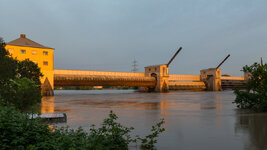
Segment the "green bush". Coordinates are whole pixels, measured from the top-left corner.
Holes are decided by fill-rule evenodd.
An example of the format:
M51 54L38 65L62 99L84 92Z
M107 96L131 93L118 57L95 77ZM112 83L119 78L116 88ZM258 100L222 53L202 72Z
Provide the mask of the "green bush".
M262 61L260 64L256 63L250 66L247 66L243 67L243 71L250 74L251 76L247 83L246 84L246 89L245 91L235 90L236 98L234 102L235 103L236 103L238 108L245 109L251 109L255 111L262 112L263 112L267 111L267 64L263 64Z
M41 99L40 91L34 81L31 80L27 78L23 78L21 79L17 79L11 80L11 79L5 84L4 84L2 89L1 90L1 99L0 104L3 106L13 106L17 109L21 111L24 111L31 110L32 107L36 104L40 103Z
M128 144L133 141L129 134L134 128L130 127L130 128L122 126L122 125L114 121L118 118L112 111L109 115L109 118L105 119L102 125L103 126L98 129L95 129L94 125L91 126L90 133L90 138L92 141L92 146L91 148L101 149L103 146L108 149L110 149L123 150L128 148Z
M2 107L0 110L0 149L8 149L19 150L28 149L35 150L39 149L50 150L74 150L72 149L85 150L89 149L96 150L128 150L128 144L132 142L135 143L141 140L141 147L144 149L154 149L154 146L157 142L156 137L165 130L161 127L164 121L163 120L155 126L153 126L152 133L144 138L139 137L135 139L130 137L130 132L134 129L131 127L125 127L120 124L116 122L117 116L112 112L110 112L109 117L105 119L101 127L96 129L94 125L92 125L89 133L85 132L82 128L76 130L70 129L66 127L58 128L51 129L46 123L42 123L40 119L29 119L29 115L23 114L19 112L14 108L10 107Z
M141 138L138 136L137 136L138 138L137 139L141 141L142 144L141 145L142 148L145 149L155 149L155 144L157 143L157 139L156 139L159 135L161 133L165 131L165 128L160 127L165 123L163 118L162 120L161 118L161 121L154 126L152 126L151 132L152 132L151 134L146 136L145 138Z
M42 124L39 120L30 120L26 114L22 114L13 108L11 107L2 107L0 110L0 149L15 149L13 150L21 149L25 149L31 145L38 145L39 148L41 146L37 144L42 143L47 140L48 140L51 133L49 128L46 124Z

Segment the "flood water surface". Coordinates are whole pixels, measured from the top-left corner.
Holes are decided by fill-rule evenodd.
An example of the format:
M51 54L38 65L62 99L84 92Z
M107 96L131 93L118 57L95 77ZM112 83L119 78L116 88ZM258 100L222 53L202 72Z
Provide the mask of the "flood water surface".
M85 130L89 130L90 124L100 125L105 117L106 119L111 109L119 117L118 122L126 126L131 126L136 129L132 133L142 136L144 136L150 133L151 126L159 122L161 118L165 119L164 127L166 131L160 135L157 146L158 150L193 150L197 149L210 150L223 150L228 149L239 150L262 150L267 149L267 113L254 113L237 110L233 102L235 98L233 91L213 92L202 92L174 91L167 93L141 93L130 90L100 90L78 91L67 90L65 91L55 91L55 97L44 97L42 100L42 113L51 112L66 112L68 117L68 122L58 126L63 126L67 125L73 128L83 127Z

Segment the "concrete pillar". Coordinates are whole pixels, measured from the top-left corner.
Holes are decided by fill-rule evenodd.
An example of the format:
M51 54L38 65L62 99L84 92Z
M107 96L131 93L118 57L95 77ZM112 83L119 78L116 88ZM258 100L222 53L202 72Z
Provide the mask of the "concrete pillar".
M219 69L214 68L210 68L210 69L201 70L200 73L201 82L202 81L205 83L207 90L212 91L222 91L221 80L221 70Z
M157 82L155 87L152 87L148 89L149 91L162 92L168 92L169 90L168 78L169 78L168 72L168 68L167 65L163 64L165 65L159 65L149 66L145 67L145 76L148 77L152 77L156 78L156 82Z
M54 96L54 91L51 84L50 83L48 79L47 77L41 87L42 88L41 91L42 95L45 96Z

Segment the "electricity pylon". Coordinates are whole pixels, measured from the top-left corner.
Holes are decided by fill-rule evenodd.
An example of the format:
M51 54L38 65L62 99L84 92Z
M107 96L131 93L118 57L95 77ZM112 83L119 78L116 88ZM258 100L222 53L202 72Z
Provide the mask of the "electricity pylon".
M132 72L137 72L138 68L137 70L137 60L136 62L135 57L133 63L132 68L133 66Z

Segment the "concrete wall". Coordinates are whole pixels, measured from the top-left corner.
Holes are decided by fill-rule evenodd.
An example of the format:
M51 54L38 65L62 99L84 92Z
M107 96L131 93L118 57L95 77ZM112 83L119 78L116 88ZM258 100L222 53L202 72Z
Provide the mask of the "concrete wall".
M170 74L169 77L169 82L174 81L200 81L200 75L190 75L176 74Z
M204 83L205 82L200 82L201 81L197 82L169 82L169 89L172 90L198 90L196 91L205 90L206 88L206 87Z
M245 80L245 77L241 77L231 76L227 77L229 76L221 76L221 80Z
M236 77L228 76L230 77L226 76L221 76L221 83L222 89L245 89L245 84L246 82L245 77Z
M143 73L139 73L123 72L115 72L99 71L92 71L76 70L67 70L55 69L54 71L54 75L95 75L112 76L124 76L131 77L129 76L138 77L145 77L145 74Z
M205 83L200 80L200 75L184 75L172 74L170 75L169 76L169 89L172 90L204 90L206 89Z

